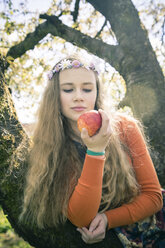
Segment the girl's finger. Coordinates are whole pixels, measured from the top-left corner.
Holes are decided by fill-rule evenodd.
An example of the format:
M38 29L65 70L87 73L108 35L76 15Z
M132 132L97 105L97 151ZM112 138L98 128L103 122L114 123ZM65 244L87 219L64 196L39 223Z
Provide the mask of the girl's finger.
M90 234L87 228L77 228L76 230L80 232L82 236L83 237L87 239L89 239L87 238L91 235Z
M96 216L91 223L89 227L89 231L92 232L97 228L100 222L100 218L99 220L98 216Z
M99 239L103 237L104 237L105 233L103 226L100 225L92 232L91 233L88 229L84 227L82 228L83 234L86 238L90 240Z
M109 125L109 118L107 114L105 114L107 113L102 110L99 110L100 115L101 113L102 120L102 124L101 129L105 129L103 130L107 129L107 128Z
M88 132L86 128L83 128L81 132L81 138L84 140L89 138Z

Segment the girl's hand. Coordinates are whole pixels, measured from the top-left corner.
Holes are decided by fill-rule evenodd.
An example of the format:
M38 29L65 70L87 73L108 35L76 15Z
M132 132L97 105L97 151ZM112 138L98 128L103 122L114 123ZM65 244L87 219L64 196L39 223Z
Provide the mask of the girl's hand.
M88 244L90 244L100 242L105 238L106 229L108 221L106 215L104 213L100 214L98 213L91 223L88 230L86 227L78 228L77 229L81 234L81 236L84 242Z
M83 128L81 133L81 137L84 143L87 147L90 150L96 152L100 152L104 151L109 142L109 140L111 136L111 132L110 121L108 116L105 111L101 110L98 110L101 115L102 119L102 125L98 133L91 137L88 135L88 131L84 128Z

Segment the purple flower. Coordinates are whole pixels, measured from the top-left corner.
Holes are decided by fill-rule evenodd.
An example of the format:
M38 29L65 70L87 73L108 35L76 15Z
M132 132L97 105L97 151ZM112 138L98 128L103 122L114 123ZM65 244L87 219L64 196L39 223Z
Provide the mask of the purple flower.
M53 76L53 72L51 70L48 74L48 79L51 80Z
M95 66L92 62L89 67L90 69L95 70Z
M57 64L53 70L53 72L59 72L62 67L61 68L61 64Z
M78 60L74 60L72 63L72 65L74 68L78 68L82 66L82 65Z

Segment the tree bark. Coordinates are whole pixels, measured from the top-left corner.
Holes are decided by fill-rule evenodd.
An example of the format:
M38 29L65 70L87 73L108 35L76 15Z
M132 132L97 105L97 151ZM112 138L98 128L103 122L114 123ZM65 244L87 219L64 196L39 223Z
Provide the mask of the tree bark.
M5 83L5 79L3 75L3 72L6 65L4 65L5 61L0 59L0 169L0 203L12 226L16 232L33 246L37 248L85 248L90 247L82 241L80 234L76 231L76 227L68 221L63 225L59 225L58 228L47 228L42 230L37 228L37 226L31 226L31 223L23 224L25 223L19 223L18 218L21 211L21 207L25 177L28 164L27 165L28 152L30 144L30 140L23 129L17 118L15 110L8 87ZM102 242L91 245L95 248L109 248L110 243L112 248L122 247L121 243L114 232L111 230L107 232L105 239Z

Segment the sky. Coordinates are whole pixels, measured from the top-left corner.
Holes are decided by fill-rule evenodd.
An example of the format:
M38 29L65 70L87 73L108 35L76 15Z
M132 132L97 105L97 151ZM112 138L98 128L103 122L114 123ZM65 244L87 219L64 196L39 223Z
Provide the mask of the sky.
M52 1L53 0L27 0L27 6L29 10L34 11L46 11L49 7ZM18 8L21 1L19 0L12 0L12 4L17 8ZM0 0L0 10L4 9L4 0Z
M37 11L37 10L44 11L49 8L50 4L51 4L52 0L28 0L28 2L27 6L29 9ZM19 0L14 1L16 2Z

